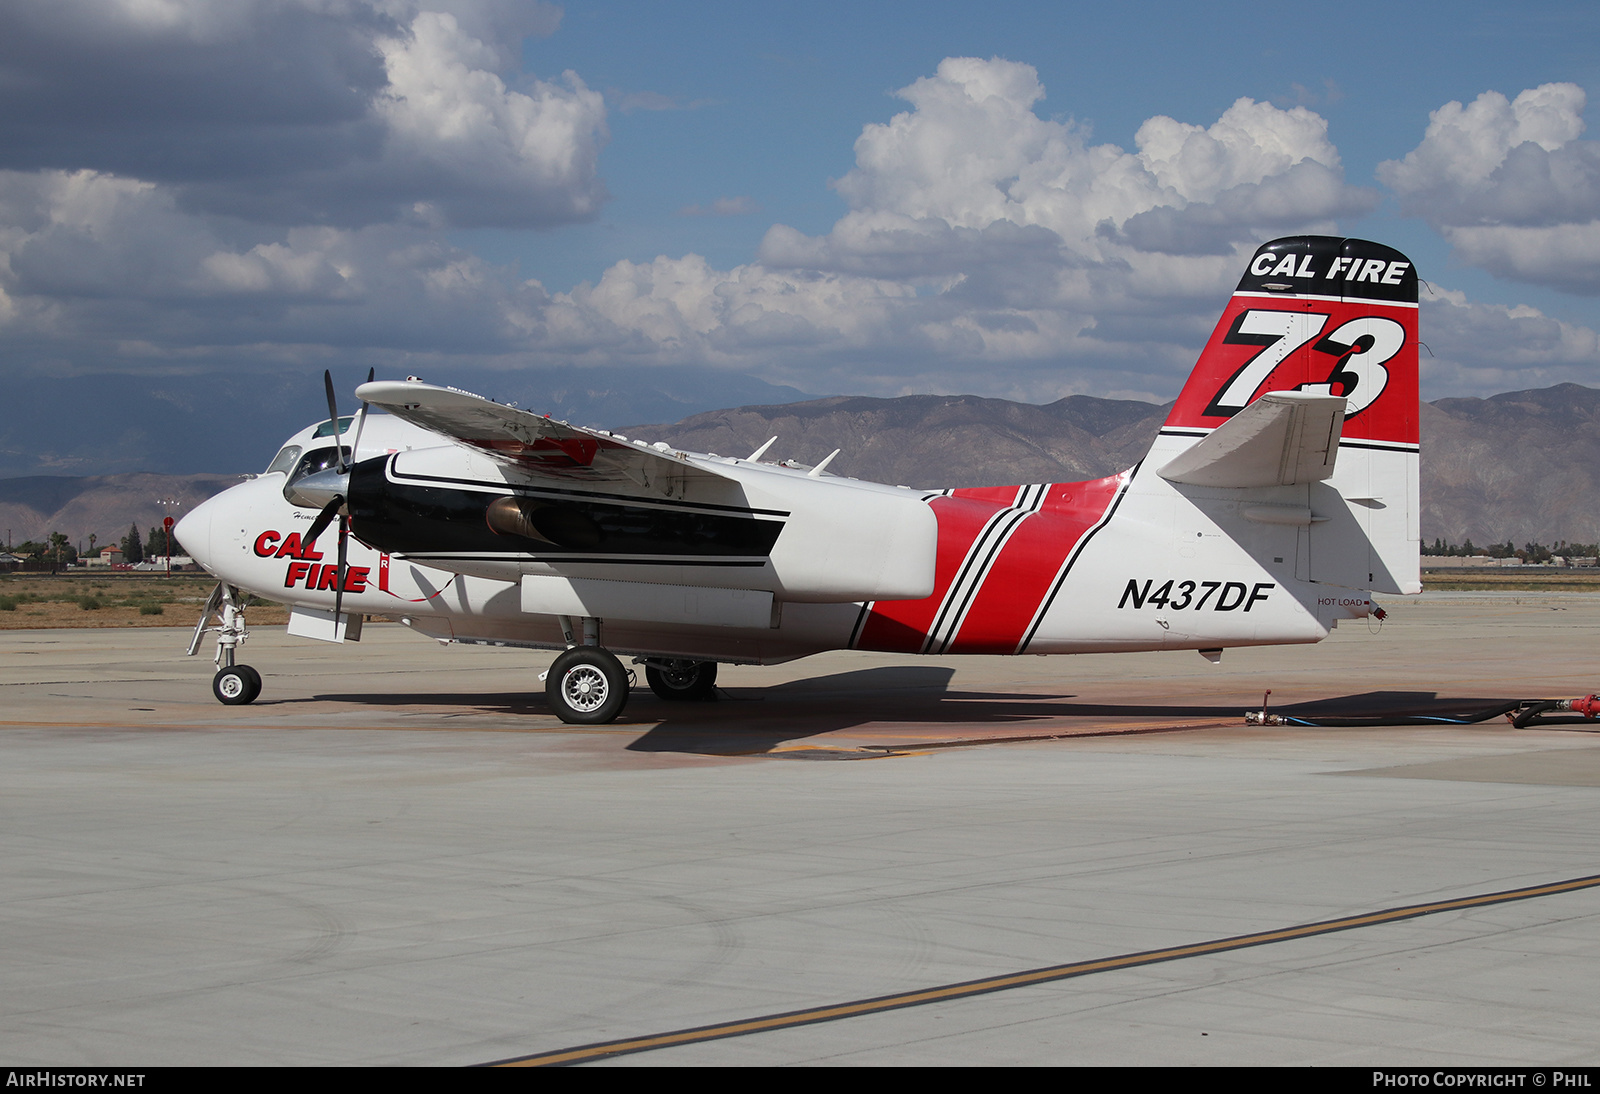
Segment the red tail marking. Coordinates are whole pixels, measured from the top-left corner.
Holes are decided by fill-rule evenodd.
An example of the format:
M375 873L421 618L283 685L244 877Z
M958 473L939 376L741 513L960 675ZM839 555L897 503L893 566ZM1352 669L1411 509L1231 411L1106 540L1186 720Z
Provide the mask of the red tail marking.
M1344 438L1419 443L1417 308L1377 301L1277 299L1240 293L1230 301L1165 424L1169 427L1211 429L1264 393L1315 387L1351 399L1352 410L1343 428ZM1283 359L1257 378L1249 373L1252 364L1270 360L1276 350ZM1219 399L1236 386L1247 390L1236 406L1218 407ZM1395 329L1394 340L1404 339L1398 349L1376 337Z

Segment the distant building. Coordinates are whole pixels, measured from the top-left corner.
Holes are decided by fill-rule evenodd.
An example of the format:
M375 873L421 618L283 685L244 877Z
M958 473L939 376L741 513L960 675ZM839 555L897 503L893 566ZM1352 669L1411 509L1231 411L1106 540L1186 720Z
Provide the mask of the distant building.
M132 569L143 572L158 571L165 572L168 567L168 557L159 555L150 557L139 563L133 565ZM171 556L171 569L175 571L182 570L196 570L200 569L191 556Z
M86 566L94 568L108 567L114 567L123 563L124 559L122 549L117 546L109 546L102 549L95 555L88 556L85 562Z
M15 555L8 552L0 552L0 572L12 572L21 569L25 560L20 556Z

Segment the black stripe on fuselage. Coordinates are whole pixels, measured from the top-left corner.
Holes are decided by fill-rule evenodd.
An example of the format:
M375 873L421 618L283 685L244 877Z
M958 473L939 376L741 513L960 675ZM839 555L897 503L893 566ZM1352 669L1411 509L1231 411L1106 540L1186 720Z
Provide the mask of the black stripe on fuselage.
M587 490L575 490L549 486L537 486L405 473L400 471L391 459L387 469L391 481L449 484L502 495L531 496L554 496L571 499L601 501L640 507L657 507L743 514L752 516L789 517L790 511L711 503L645 498L634 495Z
M490 503L509 495L505 488L488 488L482 483L456 484L437 479L424 483L390 479L383 461L366 461L352 469L348 502L354 534L380 550L398 555L485 560L532 560L559 555L562 562L663 559L673 564L762 565L786 523L730 506L668 506L615 495L599 497L577 492L550 492L554 497L518 491L515 496L534 507L537 536L502 534L491 528L486 516Z
M647 557L582 555L578 554L551 555L511 552L490 554L395 552L393 558L434 563L447 570L449 562L527 562L557 565L563 564L600 565L732 567L758 568L768 565L768 558L731 559L727 558L697 558L685 556L655 556Z

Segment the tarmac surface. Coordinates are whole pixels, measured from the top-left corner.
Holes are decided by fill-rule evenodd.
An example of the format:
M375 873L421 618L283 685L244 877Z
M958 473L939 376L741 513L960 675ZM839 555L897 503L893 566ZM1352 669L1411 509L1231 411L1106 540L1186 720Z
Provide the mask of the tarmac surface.
M395 626L369 625L360 645L326 646L257 627L242 655L267 681L256 705L227 709L211 698L209 653L186 660L179 629L0 633L0 1061L7 1065L472 1064L797 1011L1600 874L1600 725L1514 730L1502 719L1468 727L1246 728L1244 709L1325 713L1467 711L1501 699L1580 696L1600 689L1600 596L1520 593L1392 598L1388 623L1348 623L1321 646L1229 650L1218 667L1191 653L1007 659L832 654L772 668L723 667L719 703L663 703L641 686L617 725L571 728L549 715L536 677L552 655L432 644ZM1267 1064L1575 1067L1600 1061L1600 888L1588 887L1138 964L1112 964L1085 975L610 1057L601 1064Z

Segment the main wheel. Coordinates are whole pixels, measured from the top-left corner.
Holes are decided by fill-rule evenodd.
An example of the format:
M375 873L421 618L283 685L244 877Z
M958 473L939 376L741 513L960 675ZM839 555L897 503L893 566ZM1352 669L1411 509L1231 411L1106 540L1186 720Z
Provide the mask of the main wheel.
M615 656L601 647L574 647L560 655L551 666L546 677L546 695L553 712L563 721L570 724L602 724L611 722L620 714L627 700L629 684L627 672Z
M244 705L253 702L260 694L262 687L262 679L257 671L246 665L234 665L222 669L213 677L213 693L221 703L228 705Z
M646 664L646 678L650 688L661 699L672 701L705 701L714 698L718 664L714 662L699 662L687 660L676 660L659 664Z

